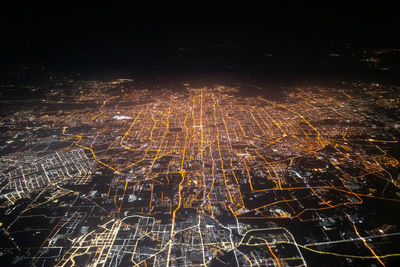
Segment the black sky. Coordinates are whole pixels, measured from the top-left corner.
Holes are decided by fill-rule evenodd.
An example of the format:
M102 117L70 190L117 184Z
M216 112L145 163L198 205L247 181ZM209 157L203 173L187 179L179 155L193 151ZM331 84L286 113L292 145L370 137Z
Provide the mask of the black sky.
M36 64L89 63L110 62L128 64L132 61L150 62L160 57L169 58L173 63L174 55L179 48L202 48L216 46L231 46L240 47L246 50L266 50L270 47L296 47L301 50L312 51L331 49L348 45L362 49L366 47L396 47L399 43L400 18L397 13L399 9L399 4L386 4L381 1L376 1L372 4L364 3L349 3L333 1L322 1L318 4L302 3L307 1L184 1L180 2L147 0L127 1L62 1L11 1L1 7L1 65L25 63ZM204 53L205 57L213 57L213 53Z

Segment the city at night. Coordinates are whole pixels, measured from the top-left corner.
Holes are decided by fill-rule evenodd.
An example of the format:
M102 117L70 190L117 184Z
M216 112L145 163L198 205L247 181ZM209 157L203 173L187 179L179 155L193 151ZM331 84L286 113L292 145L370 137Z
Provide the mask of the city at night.
M1 7L0 84L0 266L120 266L155 267L202 266L206 267L363 266L400 266L400 31L399 5L335 3L305 4L296 2L281 4L258 1L194 1L178 2L116 0L109 3L81 3L77 1L14 1Z

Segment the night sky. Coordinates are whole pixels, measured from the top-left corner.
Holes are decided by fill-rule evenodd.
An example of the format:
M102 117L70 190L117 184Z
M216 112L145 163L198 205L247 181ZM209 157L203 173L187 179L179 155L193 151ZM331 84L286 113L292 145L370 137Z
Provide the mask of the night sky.
M144 68L157 65L166 68L180 64L180 53L193 49L201 49L201 60L204 66L212 65L223 47L236 50L222 61L231 60L241 62L247 57L257 57L271 51L294 51L298 54L314 54L323 53L350 46L355 49L362 49L372 47L396 47L399 43L400 18L397 13L400 4L385 4L380 1L373 4L362 3L354 4L335 1L323 1L319 4L305 4L300 1L185 1L180 2L143 0L133 1L98 1L65 1L12 1L8 4L1 3L1 66L6 67L17 64L57 66L85 66L96 67L103 66ZM245 63L251 65L250 59Z

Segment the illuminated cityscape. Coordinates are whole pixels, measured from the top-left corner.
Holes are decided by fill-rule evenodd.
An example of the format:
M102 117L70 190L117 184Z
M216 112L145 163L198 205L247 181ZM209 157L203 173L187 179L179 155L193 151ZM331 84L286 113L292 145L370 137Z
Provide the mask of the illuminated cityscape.
M34 102L15 101L3 102L10 113L2 117L1 193L2 227L2 258L20 254L12 263L64 266L307 266L314 256L334 258L338 265L359 264L383 265L400 255L396 245L399 232L395 223L390 224L368 209L379 211L384 205L398 205L400 198L398 170L399 162L392 154L398 153L398 120L385 114L399 115L399 88L363 83L343 84L343 88L291 88L283 99L271 100L262 95L246 96L238 87L217 86L194 89L186 82L184 91L133 89L133 79L120 79L109 82L68 82L81 90L69 96L62 90L50 90L42 101ZM23 112L18 104L27 107Z
M0 266L35 267L335 267L400 267L400 27L400 3L336 1L314 3L307 1L163 1L151 0L75 1L3 1L0 18L0 228Z

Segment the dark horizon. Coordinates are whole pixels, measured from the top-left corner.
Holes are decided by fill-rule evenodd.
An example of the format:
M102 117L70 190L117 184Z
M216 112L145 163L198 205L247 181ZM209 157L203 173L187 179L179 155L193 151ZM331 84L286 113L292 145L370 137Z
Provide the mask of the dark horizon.
M1 66L6 67L19 64L56 66L84 67L93 69L109 66L113 68L133 68L161 66L179 66L182 54L201 51L200 59L192 58L194 62L198 61L211 68L224 49L233 50L233 54L228 56L235 61L245 61L248 55L251 57L262 56L266 53L285 52L317 57L321 54L331 53L343 49L349 49L355 52L370 48L398 48L400 20L395 12L400 9L398 4L353 4L342 4L338 3L330 5L323 3L316 5L299 3L275 4L264 4L260 1L245 2L239 1L221 2L216 4L211 1L180 3L162 3L158 1L135 1L134 3L122 0L107 4L102 2L81 4L77 1L41 1L37 2L21 1L17 3L3 4L1 19L1 33L2 37L1 52Z

